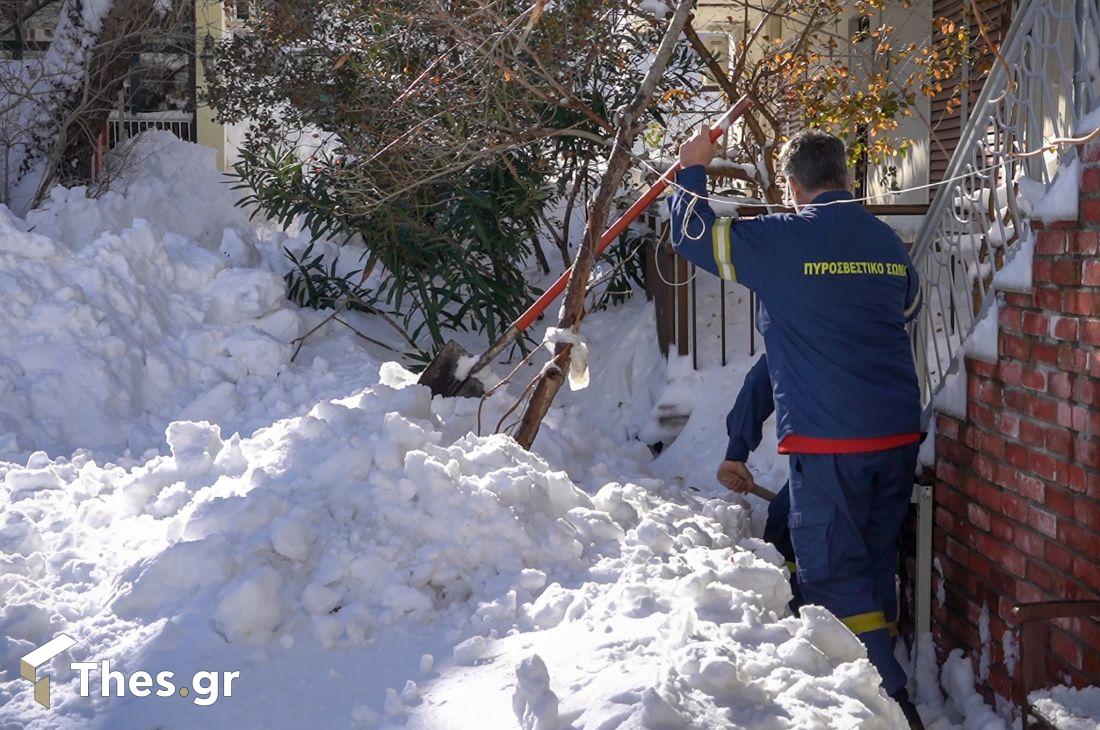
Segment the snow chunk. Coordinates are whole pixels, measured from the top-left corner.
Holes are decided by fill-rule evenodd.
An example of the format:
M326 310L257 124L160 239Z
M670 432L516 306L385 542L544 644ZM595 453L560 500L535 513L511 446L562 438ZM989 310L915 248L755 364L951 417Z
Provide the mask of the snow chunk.
M642 0L638 7L639 11L648 14L653 15L657 20L662 20L672 12L672 8L663 0Z
M999 299L995 298L983 317L977 323L965 343L964 349L967 355L991 363L996 363L999 357L998 350L999 320L1000 303Z
M302 561L306 559L314 539L313 533L304 516L288 516L273 519L271 530L271 540L273 549L281 555L291 560Z
M1032 270L1035 242L1035 237L1029 233L1026 238L1022 239L1014 252L1010 252L1008 261L1004 265L994 276L993 283L997 289L1027 293L1031 291L1032 285Z
M945 413L961 420L966 420L968 410L967 377L965 359L959 359L956 363L956 369L947 375L942 389L935 399L935 408Z
M484 636L474 636L462 642L454 647L453 654L453 658L456 663L460 665L471 665L481 659L487 649L488 641Z
M220 272L208 288L209 303L205 315L205 320L210 323L224 324L247 318L259 318L274 311L285 298L285 285L282 278L270 272L254 269L228 269Z
M559 717L558 698L550 688L550 678L546 665L538 655L532 655L522 660L516 668L516 684L512 701L515 714L522 730L558 730L565 725Z
M171 423L166 430L165 435L174 461L181 474L189 475L202 473L210 469L223 446L219 427L207 422L185 422Z
M1077 122L1075 133L1078 136L1083 136L1091 133L1100 127L1100 108L1099 106Z
M829 658L842 662L849 662L866 657L866 648L843 623L831 613L819 606L809 605L800 610L802 625L795 638L803 637L811 644Z
M221 593L219 602L213 616L214 622L221 633L232 643L247 641L258 642L267 641L278 626L282 617L280 591L282 580L278 573L270 567L266 566L244 575L240 576L225 587Z
M1033 217L1048 222L1077 220L1079 213L1079 193L1080 161L1075 157L1059 169L1053 181L1049 186L1041 199L1036 203L1032 212Z
M430 654L423 654L419 662L419 669L422 675L427 675L434 669L434 657Z
M55 188L44 205L21 220L0 206L0 334L0 449L18 456L22 448L66 454L80 447L114 460L162 446L160 435L172 420L239 422L247 411L269 414L282 386L270 380L288 366L292 340L300 335L307 316L287 301L278 256L262 253L247 212L234 205L239 198L216 169L213 151L158 132L138 143L141 164L115 181L119 188L92 199L83 188ZM297 246L283 234L279 243Z

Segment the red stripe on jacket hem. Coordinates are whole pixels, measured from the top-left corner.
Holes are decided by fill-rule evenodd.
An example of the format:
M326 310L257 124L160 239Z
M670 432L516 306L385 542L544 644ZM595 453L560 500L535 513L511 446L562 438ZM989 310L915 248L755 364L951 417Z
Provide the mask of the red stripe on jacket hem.
M849 439L819 438L792 434L785 437L778 447L778 454L845 454L883 451L919 442L921 433L907 433L881 437Z

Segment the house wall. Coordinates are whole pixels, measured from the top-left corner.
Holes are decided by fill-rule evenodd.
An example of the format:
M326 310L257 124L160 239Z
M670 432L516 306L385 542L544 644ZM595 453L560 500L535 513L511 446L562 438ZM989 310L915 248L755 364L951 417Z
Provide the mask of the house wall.
M994 693L1011 699L1015 667L1012 607L1019 603L1049 599L1100 599L1100 266L1100 141L1083 150L1080 221L1051 225L1038 231L1033 266L1033 289L1028 293L1006 293L999 315L999 352L996 364L968 358L968 417L961 419L938 414L936 440L934 552L937 570L933 604L933 632L942 655L958 647L971 655L988 701ZM1067 679L1077 685L1100 685L1100 622L1076 619L1053 625L1046 669L1051 685Z
M870 169L868 192L881 196L874 202L897 204L922 204L930 201L930 193L928 189L914 190L900 194L890 193L890 189L905 189L924 186L929 182L929 122L932 105L927 98L919 97L910 116L899 118L899 127L889 135L896 145L911 139L911 148L905 156L898 156ZM911 43L925 43L931 35L933 0L914 0L908 3L888 2L879 13L876 23L893 27L891 42L896 49ZM746 12L745 4L713 0L700 2L695 15L694 25L700 32L726 32L736 39L742 36L745 27L754 28L764 14L762 10L751 9ZM833 19L832 32L843 39L851 36L851 23L858 15L853 9ZM890 59L891 73L900 80L912 72L904 57L897 56ZM852 70L858 73L867 56L856 49L839 49L838 53L850 53ZM783 37L785 32L783 19L777 17L765 33L770 37ZM887 174L890 167L895 169L894 174Z
M868 193L883 196L875 202L898 204L924 204L930 201L931 191L927 188L916 190L909 189L926 186L929 181L929 124L931 104L927 97L918 95L910 116L900 118L898 127L889 134L895 145L909 140L910 148L904 156L898 155L871 169L868 175ZM911 4L889 3L880 11L880 24L894 27L894 33L891 42L896 49L912 43L919 45L927 41L930 36L932 25L932 0L914 0ZM899 82L911 74L913 70L905 57L891 57L891 77ZM889 193L894 188L908 191L900 194Z
M955 75L945 80L943 91L932 99L930 109L931 135L929 153L929 166L931 182L941 181L945 176L952 156L982 88L988 71L994 62L994 57L982 36L977 18L970 3L959 0L932 0L932 17L948 19L968 29L970 41L969 59ZM985 29L991 41L998 44L1003 40L1011 23L1018 0L977 0L987 25ZM941 38L938 26L932 32L933 41Z

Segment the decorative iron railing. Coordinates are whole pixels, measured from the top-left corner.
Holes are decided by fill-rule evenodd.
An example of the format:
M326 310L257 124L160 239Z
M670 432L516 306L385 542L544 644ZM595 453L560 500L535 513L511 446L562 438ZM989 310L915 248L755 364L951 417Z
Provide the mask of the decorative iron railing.
M926 420L930 419L935 400L962 360L964 342L995 302L994 276L1031 234L1029 205L1019 203L1022 178L1047 184L1078 152L1073 145L1050 146L1052 140L1074 136L1076 121L1100 103L1100 0L1022 0L963 131L945 177L934 198L911 256L923 282L924 308L911 330Z

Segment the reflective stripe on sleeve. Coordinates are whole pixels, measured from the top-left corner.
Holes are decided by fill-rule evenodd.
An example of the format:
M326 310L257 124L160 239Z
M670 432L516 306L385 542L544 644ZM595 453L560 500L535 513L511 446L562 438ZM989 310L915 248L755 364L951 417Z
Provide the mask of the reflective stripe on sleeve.
M918 290L911 305L904 311L904 317L908 319L920 307L922 300L922 289L918 288Z
M841 620L855 635L888 628L884 612L880 611L874 611L866 613L842 618Z
M896 620L887 622L887 627L889 634L892 638L898 636L898 629Z
M719 276L725 280L736 281L736 271L731 261L731 251L730 226L733 219L726 217L716 219L712 228L713 254Z
M787 561L786 566L792 575L796 574L797 570L797 564L792 561Z

